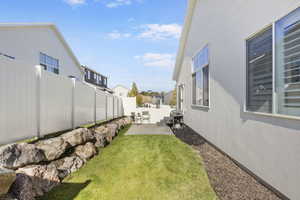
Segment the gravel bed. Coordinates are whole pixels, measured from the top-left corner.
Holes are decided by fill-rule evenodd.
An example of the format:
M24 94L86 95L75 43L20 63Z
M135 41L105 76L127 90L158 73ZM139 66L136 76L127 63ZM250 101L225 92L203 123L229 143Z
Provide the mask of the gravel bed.
M237 165L227 156L220 152L215 148L211 145L205 141L205 139L188 127L183 128L185 129L177 130L173 130L175 135L184 142L190 145L200 154L203 159L206 170L212 186L217 194L220 200L280 200L280 198L267 188L261 184L254 178L242 169Z

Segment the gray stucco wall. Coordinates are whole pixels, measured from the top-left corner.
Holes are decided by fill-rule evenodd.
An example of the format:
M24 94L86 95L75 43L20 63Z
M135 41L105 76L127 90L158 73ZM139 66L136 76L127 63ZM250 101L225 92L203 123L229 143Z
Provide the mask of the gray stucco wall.
M249 169L258 176L290 198L295 200L300 199L300 120L280 118L273 116L265 116L244 112L245 92L246 49L245 44L246 39L282 17L300 5L300 0L229 0L225 1L213 0L198 0L186 46L183 62L177 84L184 84L184 101L185 123L195 130L226 153ZM209 45L210 57L210 109L196 108L191 107L192 98L191 77L191 57L207 44Z

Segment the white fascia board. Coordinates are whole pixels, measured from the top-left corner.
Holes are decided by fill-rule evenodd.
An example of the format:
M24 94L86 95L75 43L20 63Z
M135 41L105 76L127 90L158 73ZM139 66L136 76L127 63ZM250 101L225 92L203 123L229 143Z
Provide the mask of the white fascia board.
M190 29L195 8L198 0L189 0L187 11L187 16L186 14L184 25L181 36L180 41L178 52L177 54L175 67L173 73L173 80L176 81L178 79L182 64L186 46L186 44L188 37Z

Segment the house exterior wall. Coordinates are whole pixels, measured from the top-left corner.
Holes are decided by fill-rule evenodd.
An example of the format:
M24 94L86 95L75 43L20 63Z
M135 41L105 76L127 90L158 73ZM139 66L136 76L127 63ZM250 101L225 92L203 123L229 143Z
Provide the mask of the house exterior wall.
M246 97L246 39L282 17L300 5L300 0L248 0L244 1L234 0L221 1L217 0L198 0L196 6L184 53L184 57L176 85L184 84L183 105L185 123L234 159L239 162L276 189L291 199L300 199L300 192L299 188L300 180L300 121L295 119L282 118L271 116L265 116L244 112L244 105ZM210 60L210 108L191 107L192 101L192 56L205 46L209 44Z
M29 27L0 27L0 34L1 42L0 53L15 57L16 61L22 62L32 66L39 65L40 63L40 52L44 53L54 58L59 59L59 74L65 76L75 76L77 79L82 80L83 76L79 68L68 52L63 44L58 37L54 30L49 27Z
M84 76L84 80L89 83L93 84L93 85L105 88L107 88L107 77L104 76L89 69L90 68L82 67L84 71L85 75ZM96 79L95 77L96 75Z
M122 86L116 86L113 90L115 94L116 95L122 97L127 97L129 92L129 89L126 88Z

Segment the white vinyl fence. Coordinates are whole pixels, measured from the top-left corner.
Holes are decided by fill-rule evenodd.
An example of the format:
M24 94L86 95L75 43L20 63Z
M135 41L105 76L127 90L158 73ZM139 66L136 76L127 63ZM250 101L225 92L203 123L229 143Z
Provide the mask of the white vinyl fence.
M75 128L82 125L111 119L120 117L124 115L122 100L117 97L97 89L85 83L49 72L41 69L40 66L33 67L17 61L4 58L0 58L0 144L3 144L36 136L40 137L52 133Z

